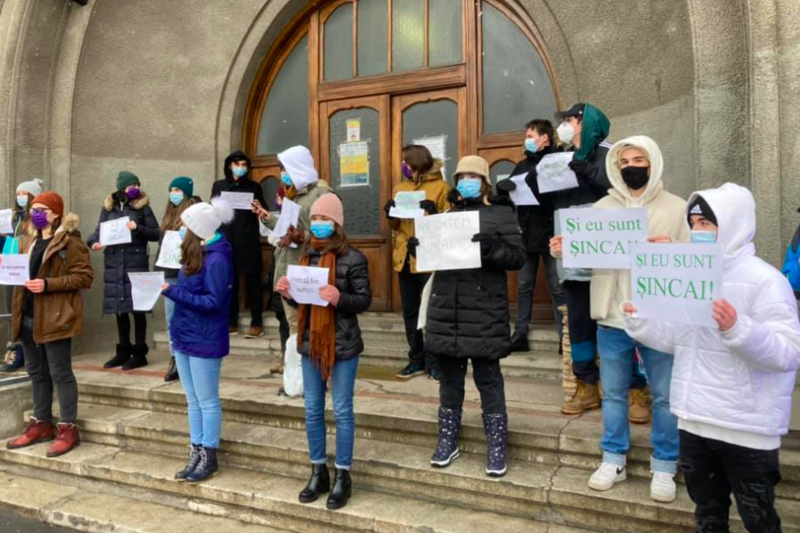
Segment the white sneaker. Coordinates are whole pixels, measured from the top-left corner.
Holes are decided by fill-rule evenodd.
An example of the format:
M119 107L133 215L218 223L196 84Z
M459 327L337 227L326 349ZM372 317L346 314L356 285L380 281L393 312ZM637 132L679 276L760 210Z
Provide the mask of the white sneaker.
M651 499L658 502L669 503L673 502L676 498L676 485L673 474L661 472L653 472L650 491L651 491Z
M597 470L591 475L588 485L590 488L598 491L605 491L611 489L615 483L627 480L626 467L604 462L603 462Z

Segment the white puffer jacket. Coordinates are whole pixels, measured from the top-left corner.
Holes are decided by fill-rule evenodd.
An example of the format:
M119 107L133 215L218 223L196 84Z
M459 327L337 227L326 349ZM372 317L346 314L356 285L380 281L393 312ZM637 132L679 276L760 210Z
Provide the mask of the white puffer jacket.
M713 210L718 222L718 240L724 248L724 281L722 296L736 308L738 317L736 325L729 332L721 333L719 329L626 318L626 332L646 346L675 355L671 385L670 410L684 422L683 428L701 428L703 436L730 441L709 432L715 427L724 428L717 433L729 436L739 431L776 438L787 433L797 369L800 364L800 325L795 297L787 280L779 271L755 256L753 240L756 229L755 201L748 189L729 183L719 188L695 193L689 198L688 206L701 195Z

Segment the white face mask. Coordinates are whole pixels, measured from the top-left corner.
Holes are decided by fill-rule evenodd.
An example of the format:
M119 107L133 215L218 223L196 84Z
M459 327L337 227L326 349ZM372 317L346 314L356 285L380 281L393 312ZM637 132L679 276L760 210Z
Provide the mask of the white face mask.
M569 122L564 121L559 125L557 129L557 133L559 137L562 141L567 143L571 143L574 137L575 133L573 126Z

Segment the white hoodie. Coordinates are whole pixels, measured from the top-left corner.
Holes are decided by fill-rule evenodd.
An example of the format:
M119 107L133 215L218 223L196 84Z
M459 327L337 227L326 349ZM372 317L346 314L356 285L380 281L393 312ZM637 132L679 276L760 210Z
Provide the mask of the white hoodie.
M724 265L722 296L736 308L738 317L736 325L725 334L714 328L626 318L626 331L635 339L655 349L674 354L675 359L671 384L670 409L679 419L679 427L696 435L750 448L769 450L780 447L780 436L787 433L797 369L800 365L800 326L794 294L788 281L779 271L755 256L753 240L756 229L755 201L748 189L729 183L719 188L692 194L689 205L699 196L706 200L718 220L718 241L723 245Z
M301 146L294 146L278 154L278 159L291 179L296 190L301 191L310 184L316 183L319 179L318 174L315 167L313 158L308 148Z

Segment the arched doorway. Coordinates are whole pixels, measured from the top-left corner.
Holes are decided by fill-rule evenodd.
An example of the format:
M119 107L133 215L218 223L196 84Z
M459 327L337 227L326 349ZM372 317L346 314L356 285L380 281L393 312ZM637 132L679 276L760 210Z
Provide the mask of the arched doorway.
M444 162L444 173L449 180L459 157L476 152L490 162L493 181L508 174L522 155L522 126L532 118L550 118L558 107L558 95L553 70L534 23L525 11L512 2L501 0L335 0L312 4L300 12L286 28L265 57L249 99L243 136L246 150L253 155L253 178L263 181L267 195L274 194L279 173L276 153L296 144L309 145L322 175L344 200L347 233L369 259L374 298L373 310L399 310L399 297L391 267L391 233L382 209L400 180L400 155L402 146L413 143L426 145ZM536 284L540 300L548 300L544 282Z

